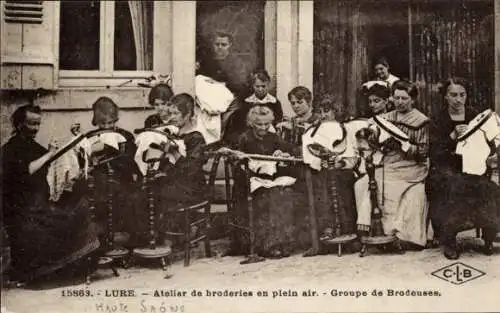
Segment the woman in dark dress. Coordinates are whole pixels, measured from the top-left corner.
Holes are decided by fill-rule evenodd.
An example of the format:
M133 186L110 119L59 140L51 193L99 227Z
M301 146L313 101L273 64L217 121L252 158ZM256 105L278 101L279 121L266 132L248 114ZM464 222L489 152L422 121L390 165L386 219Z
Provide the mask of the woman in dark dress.
M100 97L93 105L93 114L92 125L96 126L98 130L111 130L123 137L122 142L118 142L118 150L99 139L92 144L93 158L97 160L103 160L112 157L117 157L109 162L103 163L97 166L92 170L91 175L95 178L96 204L97 209L96 214L100 225L106 225L106 221L107 211L106 206L111 188L113 207L113 213L114 219L113 231L132 233L134 232L135 224L134 211L137 204L134 196L140 191L135 181L139 172L134 159L136 148L134 141L134 136L129 132L121 128L116 125L119 119L119 108L110 98L104 97ZM112 169L112 176L113 184L109 187L108 180L108 171Z
M440 113L431 121L430 128L430 152L431 164L429 177L427 185L427 192L429 196L430 203L429 216L432 223L434 234L433 247L439 244L439 235L440 221L445 217L441 214L450 214L442 207L441 202L446 200L441 196L446 192L451 191L454 193L449 196L455 197L459 196L475 198L477 194L476 189L488 178L484 176L469 175L462 173L462 156L455 153L457 143L456 138L460 135L467 129L467 125L481 110L474 108L468 100L467 80L457 77L444 81L440 90L443 97L443 101L444 105Z
M283 118L283 112L281 102L269 93L269 87L271 79L266 70L258 70L252 74L252 78L253 94L242 101L236 99L237 107L229 118L225 128L225 140L229 146L233 147L237 144L239 136L247 130L248 128L246 121L249 110L256 105L269 107L273 112L274 116L273 128L275 132L276 130L274 127L277 123L281 122ZM231 106L228 110L232 110Z
M159 166L159 174L153 185L153 192L155 196L157 212L159 219L159 238L163 239L165 231L182 231L183 223L182 216L173 212L182 206L194 204L203 200L206 192L206 181L203 166L206 160L204 154L206 143L202 134L196 130L194 113L195 103L193 97L185 92L174 96L171 100L171 106L168 111L170 123L179 128L179 133L175 140L183 140L185 147L185 155L181 153L178 145L171 141L166 142L161 146L164 152L171 155L174 159L164 159ZM143 238L147 238L147 230L148 220L145 208L137 219L139 231L143 234ZM146 207L145 200L142 207Z
M8 233L11 250L13 272L11 278L16 280L29 281L54 272L86 257L99 247L99 242L96 235L96 227L92 226L88 212L88 203L84 182L76 182L72 192L64 192L57 202L49 201L49 187L47 181L47 162L54 154L57 148L53 145L49 145L49 151L34 140L39 129L41 121L41 111L39 107L30 105L18 108L12 116L14 134L1 149L2 169L2 194L4 223Z
M296 178L295 169L275 162L263 162L252 160L249 161L251 191L253 195L253 206L255 214L256 249L261 256L275 258L288 257L293 250L294 238L294 227L293 223L294 209L294 203L297 196L293 188ZM239 137L238 150L245 153L279 156L300 155L300 147L296 147L287 143L274 133L269 132L273 119L273 111L266 106L255 106L248 112L248 124L250 128ZM240 211L245 207L247 186L246 179L237 178L238 188L235 188L235 193L238 197ZM245 221L247 212L240 212ZM244 247L247 243L240 242Z
M308 130L303 138L308 141L307 137L311 138L324 136L334 138L332 146L328 148L334 152L335 156L330 165L326 160L321 160L321 167L311 165L312 169L312 180L319 240L323 243L335 237L336 219L334 214L333 199L328 186L335 183L338 208L338 217L342 235L356 233L356 220L357 216L355 203L354 190L355 175L354 170L358 167L360 159L355 146L354 135L358 127L353 123L348 123L349 119L342 101L336 97L326 94L321 97L317 108L321 115L321 122ZM302 225L304 235L309 228L307 203L303 203L303 219L295 224ZM322 122L337 122L335 128L322 128ZM321 245L319 253L326 253L330 250L327 245ZM316 252L311 249L305 252L304 256L313 256ZM306 152L304 152L304 160L306 163ZM303 238L310 239L306 236L302 235Z

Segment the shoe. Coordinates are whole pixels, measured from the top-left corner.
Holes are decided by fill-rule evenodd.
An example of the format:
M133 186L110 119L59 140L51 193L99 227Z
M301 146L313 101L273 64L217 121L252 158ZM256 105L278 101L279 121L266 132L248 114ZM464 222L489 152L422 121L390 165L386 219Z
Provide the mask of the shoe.
M279 259L283 257L281 250L277 248L273 248L268 252L268 256L266 257L273 259Z

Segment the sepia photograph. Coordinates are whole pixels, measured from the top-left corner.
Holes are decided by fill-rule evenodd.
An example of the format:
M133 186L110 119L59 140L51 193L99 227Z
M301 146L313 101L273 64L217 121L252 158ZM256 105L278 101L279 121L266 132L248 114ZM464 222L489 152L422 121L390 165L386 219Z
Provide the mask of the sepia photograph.
M71 0L51 1L0 0L0 190L1 196L0 313L193 313L446 312L499 312L500 304L500 0L134 0Z

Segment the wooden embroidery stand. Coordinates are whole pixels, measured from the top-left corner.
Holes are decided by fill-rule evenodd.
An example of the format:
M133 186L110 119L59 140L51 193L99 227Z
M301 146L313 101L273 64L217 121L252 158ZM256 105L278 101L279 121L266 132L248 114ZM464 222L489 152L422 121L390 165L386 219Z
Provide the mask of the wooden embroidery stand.
M342 256L342 245L352 241L358 237L355 233L349 233L344 230L342 226L344 224L341 218L347 216L346 212L341 212L347 208L339 206L339 197L335 180L333 173L335 170L333 158L331 158L332 154L321 146L312 144L307 147L312 154L320 158L324 161L327 161L328 167L324 169L326 176L326 183L327 193L331 202L331 207L334 219L334 228L332 237L321 241L324 245L337 245L338 256ZM311 216L314 220L317 216Z
M386 245L393 242L397 239L394 235L385 235L381 219L382 219L382 211L379 206L377 191L378 190L377 185L375 178L375 166L373 162L373 155L369 155L365 158L366 164L366 169L369 180L369 184L370 198L372 206L371 217L371 223L369 231L369 235L361 238L362 246L360 252L360 257L365 256L367 250L367 246L371 246Z
M154 169L154 163L160 161L162 158L146 160L148 167L146 176L144 178L143 189L147 196L148 221L149 231L149 243L148 247L140 248L135 248L133 251L133 255L140 258L149 259L160 259L163 270L167 271L167 257L172 254L172 249L170 245L158 245L156 238L156 216L155 199L151 185L154 181L154 177L156 172ZM170 278L167 274L164 278Z
M126 259L130 253L127 249L120 247L115 247L115 242L113 228L113 194L112 190L114 172L108 161L107 164L107 181L108 191L106 204L107 214L106 237L105 252L98 260L97 267L104 268L111 268L114 275L118 277L119 273L114 265L115 260L121 260L125 269L127 266ZM95 221L96 218L95 209L96 211L94 194L95 190L95 181L92 175L89 175L87 183L88 185L90 206L89 208L91 219ZM86 284L90 284L91 278L91 268L89 268L86 275ZM88 261L91 265L93 257L89 256Z

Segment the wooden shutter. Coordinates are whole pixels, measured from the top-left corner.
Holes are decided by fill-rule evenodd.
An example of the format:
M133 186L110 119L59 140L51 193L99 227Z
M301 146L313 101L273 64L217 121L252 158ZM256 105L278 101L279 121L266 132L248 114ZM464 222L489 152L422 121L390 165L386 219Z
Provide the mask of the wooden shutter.
M26 23L41 24L43 21L43 6L42 1L10 1L8 0L4 2L5 9L4 12L4 18L5 22L10 23Z
M55 1L3 1L0 8L2 18L1 25L2 36L1 51L1 89L53 89L57 88L58 59L58 48L59 36L58 32L59 12L59 2Z

